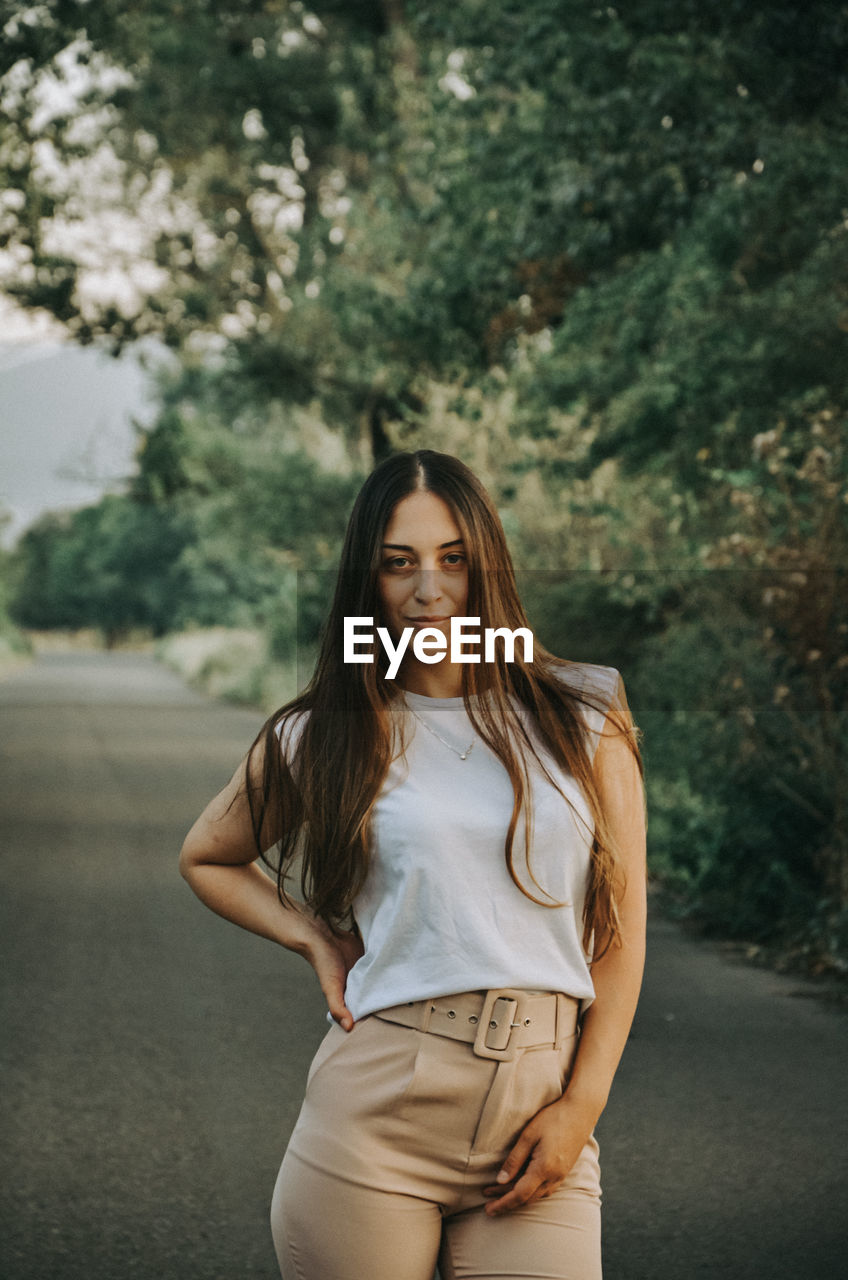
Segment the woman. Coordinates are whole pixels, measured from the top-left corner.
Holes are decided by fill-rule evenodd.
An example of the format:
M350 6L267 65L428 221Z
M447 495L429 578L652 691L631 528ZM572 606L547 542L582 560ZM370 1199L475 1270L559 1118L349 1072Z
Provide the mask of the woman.
M475 646L445 652L453 618L479 619L479 629L526 627L500 522L485 489L461 461L429 451L392 456L365 481L350 518L335 595L314 676L306 691L270 719L230 783L193 825L181 854L181 870L198 896L217 913L304 956L318 976L333 1023L310 1068L306 1097L280 1171L272 1203L272 1227L283 1280L430 1280L437 1260L442 1277L546 1277L593 1280L600 1276L600 1190L595 1129L635 1013L644 957L645 893L643 796L635 736L617 671L557 660L535 643L532 657L497 641L487 663ZM345 663L345 619L371 619L389 643ZM273 845L279 846L277 888L255 863ZM287 879L296 856L300 860L303 903L289 897ZM389 649L398 652L407 643L395 679L388 679Z

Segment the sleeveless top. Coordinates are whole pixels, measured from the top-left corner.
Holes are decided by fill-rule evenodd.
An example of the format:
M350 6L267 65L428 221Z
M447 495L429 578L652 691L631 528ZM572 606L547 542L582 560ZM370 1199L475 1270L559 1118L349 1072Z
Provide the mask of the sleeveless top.
M551 784L532 757L527 763L532 809L532 841L528 852L520 813L513 846L513 866L520 883L542 903L527 897L510 878L503 848L513 806L513 790L505 766L474 731L461 698L432 698L405 691L399 711L404 750L394 759L372 812L370 827L371 864L365 885L352 906L366 949L347 977L346 1002L355 1019L402 1002L491 988L554 990L579 998L585 1008L594 996L588 956L582 945L584 904L593 834L590 810L575 780L558 766L542 746L526 714L520 712L536 749L562 794ZM590 758L594 753L607 711L616 699L621 679L615 669L570 663L564 669L570 687L585 691L595 705L580 704ZM459 756L474 741L467 760Z

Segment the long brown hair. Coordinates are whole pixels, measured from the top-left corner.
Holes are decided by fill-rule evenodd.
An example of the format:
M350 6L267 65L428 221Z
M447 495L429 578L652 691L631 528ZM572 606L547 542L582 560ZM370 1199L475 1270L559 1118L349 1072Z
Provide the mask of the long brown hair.
M428 450L394 455L372 471L358 495L347 528L334 595L313 676L303 692L270 717L254 742L248 760L247 791L257 846L265 861L276 870L281 901L289 902L286 884L296 857L301 859L301 889L305 902L334 929L350 921L353 904L369 869L368 821L397 748L395 707L403 695L400 686L386 678L387 658L378 650L373 663L345 665L341 646L345 616L373 617L380 625L379 575L383 534L398 503L414 491L427 490L447 502L460 529L468 558L468 616L480 617L482 627L527 627L501 522L491 500L477 477L458 458ZM575 779L587 802L593 822L591 858L584 912L584 946L598 957L619 935L617 899L621 889L616 853L601 806L589 755L580 703L590 705L606 716L606 732L624 733L638 761L635 733L623 698L610 703L582 687L579 665L556 659L534 640L533 663L524 662L521 643L509 664L500 648L495 663L463 664L463 700L475 729L504 764L514 789L514 806L503 847L508 868L516 887L542 906L560 906L529 873L538 895L520 880L512 859L515 836L522 815L528 852L532 822L527 762L532 757L544 769L516 706L520 703L531 718L541 742L559 766ZM267 857L269 843L278 840L276 859Z

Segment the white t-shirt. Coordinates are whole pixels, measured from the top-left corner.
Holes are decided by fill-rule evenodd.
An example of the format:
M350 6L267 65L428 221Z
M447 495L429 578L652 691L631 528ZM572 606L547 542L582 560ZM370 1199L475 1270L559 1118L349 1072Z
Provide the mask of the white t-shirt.
M512 855L520 883L552 907L536 904L512 882L505 862L504 843L513 805L513 789L504 766L476 733L460 698L437 699L406 692L402 715L405 752L393 761L373 811L370 828L372 860L366 882L353 907L366 950L347 977L346 1002L355 1019L402 1002L496 987L561 991L590 1003L594 996L588 957L582 948L583 912L592 840L591 814L577 783L554 763L534 736L534 744L568 800L564 799L531 760L529 770L533 813L532 846L528 860L520 814ZM580 683L603 707L611 705L619 685L618 672L611 668L569 665L569 683ZM604 711L582 706L589 752L592 756L605 718ZM473 740L473 749L464 761L445 742L463 752Z

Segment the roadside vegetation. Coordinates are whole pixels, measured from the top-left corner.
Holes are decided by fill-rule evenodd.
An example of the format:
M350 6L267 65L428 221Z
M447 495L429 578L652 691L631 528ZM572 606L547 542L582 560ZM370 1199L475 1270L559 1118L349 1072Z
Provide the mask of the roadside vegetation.
M87 5L51 0L6 22L2 72L4 286L25 307L50 309L74 339L113 347L155 333L178 358L160 377L159 417L139 438L137 472L125 493L75 513L46 516L23 535L4 577L17 627L100 627L111 644L141 626L169 658L222 694L267 705L298 682L315 639L351 496L373 463L397 448L434 447L463 456L496 494L538 633L558 653L621 666L645 738L652 872L669 907L716 934L771 950L815 973L848 971L848 290L847 125L848 7L830 0L667 4L643 0L615 9L569 0L304 5L283 0ZM61 110L46 107L45 82L79 78L87 86Z

